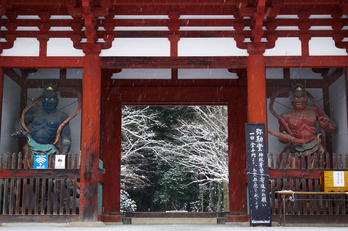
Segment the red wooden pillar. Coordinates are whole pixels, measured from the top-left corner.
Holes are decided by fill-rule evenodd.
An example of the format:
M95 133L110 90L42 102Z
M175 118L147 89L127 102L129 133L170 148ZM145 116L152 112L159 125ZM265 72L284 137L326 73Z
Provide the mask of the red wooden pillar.
M346 81L346 100L347 110L348 108L348 65L345 69ZM347 116L347 121L348 119L348 114ZM346 167L347 169L347 166Z
M121 139L122 107L121 103L112 102L107 98L103 98L102 137L102 156L105 172L105 182L103 190L103 215L114 215L120 213L120 183L121 149ZM111 217L103 216L101 221L116 221L115 217L111 220Z
M229 215L227 215L227 222L247 221L248 217L246 216L247 212L247 198L246 179L244 171L246 167L245 142L244 133L244 126L247 121L247 100L246 93L240 93L238 98L237 96L234 101L229 102L228 107L228 125L229 165Z
M267 119L267 115L266 92L266 86L265 67L264 63L265 63L263 54L264 52L264 47L259 49L255 49L249 48L248 51L249 54L248 59L247 77L248 99L248 123L265 123L266 125Z
M98 213L98 173L100 144L100 121L101 79L100 56L99 58L100 48L96 47L92 50L86 46L84 50L85 55L84 59L83 82L82 116L81 147L81 192L79 206L79 217L80 221L97 221Z
M1 126L2 120L1 122L2 114L2 102L3 86L3 69L4 68L0 67L0 129L1 131Z

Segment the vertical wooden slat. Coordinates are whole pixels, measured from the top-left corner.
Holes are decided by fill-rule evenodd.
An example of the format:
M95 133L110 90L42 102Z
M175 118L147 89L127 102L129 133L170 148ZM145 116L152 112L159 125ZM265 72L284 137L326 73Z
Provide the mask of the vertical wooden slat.
M75 153L74 158L74 169L78 169L79 167L79 158L78 153Z
M21 182L22 180L20 178L15 181L17 181L16 183L17 191L16 189L17 193L16 198L15 210L15 214L17 215L19 214L19 210L21 198ZM20 152L19 151L18 156L17 169L21 169L22 167L22 153Z
M68 156L68 157L67 160L68 158L67 168L70 169L72 168L72 155L69 151Z
M337 169L337 161L336 160L337 158L335 153L333 153L333 169Z
M29 168L32 169L33 169L34 161L34 156L32 153L30 156L30 161Z
M73 199L71 207L72 207L72 211L71 213L72 215L76 215L77 198L77 183L78 183L76 178L74 179L73 180L73 197L72 197ZM73 168L76 169L80 168L79 167L79 157L78 153L75 153L74 156L74 160L73 164L74 164Z
M340 213L340 195L334 195L334 199L335 211L335 215L339 215Z
M77 201L76 203L77 193L77 179L75 179L77 178L73 179L73 199L71 207L72 205L72 215L76 215L76 207Z
M348 167L348 153L346 153L345 156L345 169L347 169Z
M302 212L301 213L306 215L307 213L307 204L305 200L304 201L305 196L304 195L300 195L301 203ZM305 169L306 167L306 159L304 154L302 152L301 155L301 169ZM302 190L305 191L306 191L306 179L301 179Z
M343 169L343 162L342 155L340 152L338 160L338 167L339 169Z
M288 155L288 167L289 169L293 169L294 160L293 159L293 155L294 154L290 153Z
M324 153L320 153L319 158L319 167L320 169L324 169Z
M41 205L40 209L41 211L41 215L44 215L45 213L45 208L46 196L46 192L48 192L48 190L46 190L46 179L41 179L42 184L41 187Z
M51 197L52 191L52 180L50 177L48 180L48 188L47 192L48 190L47 201L47 214L50 215L51 213L51 209L52 205L51 200L52 202L52 195Z
M310 204L309 211L310 215L313 215L313 208L314 206L313 195L308 195L308 197L307 197L309 200L309 206ZM308 187L309 189L307 190L312 191L313 191L313 179L309 178L311 179L308 179Z
M305 156L302 152L301 155L301 169L305 169L306 167L306 163Z
M281 159L282 163L281 165L283 169L286 169L286 155L284 152L282 155L282 161Z
M317 153L314 153L313 158L312 162L313 161L314 162L313 165L313 169L318 169L318 164L319 160L318 162L318 157Z
M28 214L32 214L33 204L33 195L34 179L32 178L30 178L29 183L29 197L28 210ZM31 166L31 163L30 164Z
M60 195L60 202L59 209L60 207L59 214L62 215L63 215L64 209L64 195L65 187L64 189L65 180L66 179L62 178L60 180L60 191L59 189L60 193L59 191Z
M302 202L303 214L307 215L308 214L307 211L307 201L303 199L307 196L303 195L301 196ZM302 189L303 191L307 191L307 183L306 179L302 179L301 182L302 180Z
M22 183L23 182L22 199L22 215L26 214L26 201L27 185L27 178L23 178L23 179ZM28 169L28 155L27 151L24 155L23 162L23 169Z
M322 213L323 215L327 215L328 213L328 206L327 201L328 203L326 196L324 195L321 196L322 200Z
M34 215L38 215L39 198L40 190L40 179L35 178L35 195L34 210Z
M332 202L331 198L333 197L329 196L327 197L329 198L328 201L329 211L329 215L333 215L333 211Z
M66 198L67 196L66 201L66 213L67 215L70 214L70 196L71 188L70 190L71 184L71 178L68 178L67 181L67 189Z
M286 166L290 169L293 169L294 167L294 157L292 153L289 153L288 158L288 166ZM293 190L293 179L291 178L287 178L286 181L286 185L289 184L287 187L284 188L287 190ZM293 214L294 213L293 209L293 205L292 201L288 200L287 204L289 208L287 211L288 212L289 210L290 214Z
M315 202L316 208L315 206L316 210L316 214L319 215L320 215L320 205L319 205L321 200L320 199L319 201L320 197L321 196L317 195L313 197L316 199ZM316 191L320 191L320 186L319 179L314 179L315 183L315 185L313 186L315 186L314 190Z
M307 169L313 169L313 165L312 167L313 161L312 156L308 155L310 156L307 156Z
M280 156L278 152L276 155L276 169L280 169Z
M299 211L301 211L300 209L301 203L300 205L300 200L296 200L296 205L297 211L296 209L297 214L298 214L302 213ZM300 182L299 178L296 178L296 191L300 191ZM299 199L301 199L300 196Z
M3 185L4 179L0 178L0 183L1 181L0 186L0 206L4 204L4 199L2 194L3 190ZM0 153L0 169L3 169L3 153ZM1 215L3 212L3 207L1 207L0 209Z
M8 179L5 179L4 182L4 195L3 210L3 214L8 214L8 198L9 200L8 195ZM10 169L10 154L8 153L6 153L6 158L5 169Z
M50 154L52 155L48 155L48 167L49 169L53 169L54 167L54 162L55 154Z
M14 211L15 195L15 179L10 178L10 190L9 207L9 215L12 215ZM12 154L11 169L16 169L16 162L17 154L15 153Z
M328 153L326 153L326 169L330 169L331 164L330 160L331 162L330 155L329 153ZM333 154L333 158L335 158L335 154Z
M53 215L57 215L58 203L58 183L56 178L55 180L54 178L53 183L54 187L53 185L54 190L53 195L54 193L53 204Z
M271 152L271 154L269 154L269 167L272 169L276 168L274 166L274 158L273 160L274 156Z
M271 212L274 216L276 214L275 207L276 209L275 194L275 188L274 179L270 179L271 193L271 200L272 208Z
M295 160L294 159L295 163L295 167L294 165L295 169L299 169L299 154L297 153L295 153L295 158L294 156Z

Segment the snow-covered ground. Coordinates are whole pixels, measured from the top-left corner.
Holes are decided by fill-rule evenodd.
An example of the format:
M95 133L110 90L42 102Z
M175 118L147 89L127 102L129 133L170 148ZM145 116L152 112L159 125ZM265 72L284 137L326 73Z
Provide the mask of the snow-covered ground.
M1 231L16 231L20 230L35 231L78 231L82 230L87 231L91 230L96 231L107 231L111 230L120 231L187 231L239 231L270 231L274 230L295 231L301 230L302 231L348 231L348 220L346 227L301 227L298 226L296 227L239 227L228 225L112 225L108 225L104 227L69 227L47 226L26 226L4 227L0 227Z

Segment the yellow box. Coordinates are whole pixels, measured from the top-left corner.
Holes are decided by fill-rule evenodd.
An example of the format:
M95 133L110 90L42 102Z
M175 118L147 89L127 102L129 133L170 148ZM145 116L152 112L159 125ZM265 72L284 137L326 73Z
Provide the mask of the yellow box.
M325 171L321 172L320 177L320 187L321 191L327 192L344 191L348 191L348 171L341 171L337 170L335 171Z

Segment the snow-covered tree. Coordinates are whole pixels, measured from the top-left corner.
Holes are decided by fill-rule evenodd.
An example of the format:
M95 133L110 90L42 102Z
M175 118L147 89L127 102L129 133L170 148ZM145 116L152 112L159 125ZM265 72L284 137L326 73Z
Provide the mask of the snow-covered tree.
M193 106L190 108L194 110L195 116L189 120L185 119L181 119L174 135L174 137L177 142L168 144L163 148L160 156L167 162L172 164L174 166L181 166L187 171L196 172L199 176L196 182L203 184L208 184L214 182L221 183L220 192L223 192L223 197L227 199L228 197L228 176L228 137L227 114L227 106L207 106L203 107L197 106ZM228 200L224 200L227 201L224 205L225 211L228 210ZM220 202L223 198L219 198Z
M154 126L161 126L157 119L157 114L149 110L149 107L134 107L124 106L122 109L122 143L121 150L122 148L121 161L121 183L124 189L134 189L143 187L148 181L146 170L148 171L147 165L151 165L156 158L156 154L159 146L163 145L163 141L159 140L156 140L156 135L153 129Z
M120 198L120 211L123 212L135 212L137 208L135 201L131 199L129 195L125 190L121 189Z
M146 203L137 201L138 209L146 210L154 205L160 212L164 209L175 210L187 209L187 211L219 211L228 209L228 202L222 207L222 200L228 198L228 162L227 107L194 106L190 107L123 107L122 130L122 159L121 172L123 188L129 192L133 198L139 197L155 203ZM194 192L192 197L189 192Z

